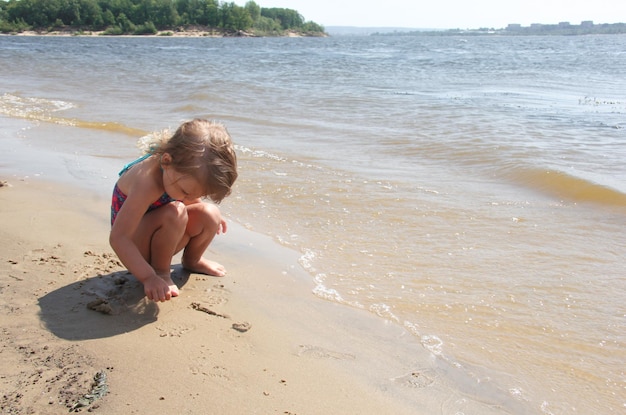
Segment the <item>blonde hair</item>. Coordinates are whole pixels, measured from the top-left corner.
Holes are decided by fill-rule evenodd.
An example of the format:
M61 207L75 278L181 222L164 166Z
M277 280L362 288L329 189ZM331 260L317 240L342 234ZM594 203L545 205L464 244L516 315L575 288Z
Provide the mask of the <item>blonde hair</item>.
M204 195L209 197L214 203L219 203L231 193L232 187L238 176L236 156L231 138L224 125L219 123L202 119L195 119L182 123L173 134L167 130L149 135L140 140L140 147L143 147L144 152L159 156L168 153L172 160L169 165L182 174L189 174L204 185Z

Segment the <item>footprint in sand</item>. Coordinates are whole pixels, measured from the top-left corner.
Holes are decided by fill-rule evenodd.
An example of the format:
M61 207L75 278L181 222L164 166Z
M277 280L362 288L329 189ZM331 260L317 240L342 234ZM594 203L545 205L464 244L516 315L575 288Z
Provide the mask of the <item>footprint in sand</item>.
M209 365L201 365L199 366L194 366L189 369L193 375L200 375L210 377L218 380L227 381L231 381L231 376L227 368L218 365L214 365L209 367Z
M230 375L227 368L223 367L224 366L215 365L210 369L209 374L212 377L218 379L226 380L230 380Z
M434 374L431 370L425 369L426 370L419 369L421 370L416 370L404 375L390 379L393 381L403 386L413 388L424 388L429 386L433 384L435 380Z
M166 323L168 322L157 325L155 328L159 333L159 337L181 337L185 334L196 329L197 328L193 325Z
M298 356L305 356L309 357L325 359L348 360L353 360L357 357L351 354L332 351L318 346L308 345L300 345L299 347Z
M208 306L213 307L226 304L228 300L227 296L229 292L225 289L223 284L215 284L210 288L206 289L205 294L203 300Z

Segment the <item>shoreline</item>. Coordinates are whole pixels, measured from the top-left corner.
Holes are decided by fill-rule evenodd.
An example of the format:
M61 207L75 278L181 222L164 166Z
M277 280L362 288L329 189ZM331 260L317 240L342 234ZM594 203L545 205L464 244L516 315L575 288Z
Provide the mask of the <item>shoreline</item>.
M168 38L172 37L195 38L202 38L206 37L215 38L240 37L244 38L267 37L284 37L293 38L316 37L328 37L328 33L310 34L292 31L286 31L283 35L271 36L257 35L253 33L243 31L229 32L222 30L198 29L191 30L161 30L154 34L129 34L115 35L105 34L105 31L59 30L27 30L20 32L4 33L0 33L0 36L46 36L69 37L96 37L100 36L109 37L159 37Z
M223 264L229 272L224 279L182 272L178 255L173 260L173 277L181 288L181 296L159 305L145 300L142 286L121 266L108 243L110 191L118 165L115 159L95 157L72 146L68 126L34 125L27 120L1 116L0 139L9 150L0 168L0 211L0 290L5 300L0 306L3 331L0 346L7 372L1 379L0 408L17 415L66 411L90 390L95 375L105 370L108 393L87 409L108 414L151 413L154 407L167 413L203 414L207 412L229 414L254 413L321 414L385 413L423 415L440 412L445 402L462 402L466 414L497 415L512 402L491 387L477 398L473 379L463 369L433 353L401 325L364 310L322 299L314 294L315 281L299 262L303 254L229 219L228 233L215 239L204 255ZM50 148L36 144L62 134L67 142Z
M19 415L29 413L57 413L89 390L94 375L105 369L110 393L98 401L103 413L124 414L155 406L169 412L199 414L216 407L215 413L367 414L371 413L428 414L461 406L466 414L529 413L524 403L513 400L496 383L482 382L478 390L475 381L483 379L481 367L469 370L438 354L399 324L364 310L322 299L312 293L315 281L299 262L303 254L280 244L271 237L248 229L244 224L230 221L228 234L215 239L206 254L224 265L229 272L225 279L182 273L174 258L175 276L181 283L181 297L160 305L145 301L142 287L119 265L108 244L110 191L123 154L136 152L134 141L116 148L116 155L80 150L79 138L85 141L85 131L68 126L42 123L4 116L0 137L8 150L6 160L0 166L0 181L7 180L10 186L0 186L1 214L0 284L7 299L0 320L4 329L2 349L13 370L0 381L4 392L0 407ZM238 332L232 324L252 327L246 332ZM51 147L52 137L64 137ZM45 362L61 362L57 368Z
M186 273L174 262L174 278L181 287L181 296L165 303L155 304L144 299L142 287L121 265L107 244L106 200L85 190L36 179L12 177L7 183L4 176L0 187L2 252L0 273L5 301L1 320L3 329L2 352L10 369L1 380L3 395L0 406L12 413L53 413L73 407L89 390L97 373L105 373L108 393L85 407L105 414L142 413L154 406L167 412L204 413L208 407L218 413L382 413L415 414L413 391L428 395L416 413L429 413L445 395L430 363L429 353L402 336L402 330L361 311L320 300L311 294L312 283L297 265L298 254L277 246L265 237L235 226L208 251L230 271L225 279ZM384 368L374 360L379 353L391 353L409 347L414 361L398 362ZM365 340L372 331L385 340L377 345ZM337 339L334 333L342 333L342 339Z
M0 284L7 299L1 319L4 330L2 349L14 370L0 381L5 392L0 405L16 414L47 413L45 408L58 408L88 391L95 375L105 369L110 393L98 403L105 413L122 414L157 405L169 412L206 413L202 408L217 408L216 413L366 414L370 413L425 414L440 412L445 402L461 402L467 414L496 415L508 410L528 414L494 385L483 385L479 394L475 387L476 375L435 353L399 324L363 310L321 299L312 293L315 284L310 274L298 263L302 254L230 220L228 234L215 239L206 254L226 266L229 274L223 279L182 273L174 258L174 278L181 282L181 296L162 305L144 301L142 287L119 265L108 244L110 190L117 167L116 161L75 151L66 126L48 125L34 127L30 121L4 116L0 136L10 150L0 168L0 180L9 184L0 188L1 214ZM64 146L49 148L37 145L38 140L65 135ZM234 323L252 328L243 334L234 328ZM51 367L43 361L61 361L60 367ZM24 350L34 359L23 359ZM38 379L36 384L27 384L30 378Z
M298 262L300 254L230 220L228 233L217 238L204 254L223 264L229 272L223 279L184 272L180 266L180 254L173 259L173 278L181 288L181 296L159 305L145 300L142 287L121 265L108 244L110 191L109 164L95 167L99 160L75 153L69 165L64 152L33 146L19 137L31 128L30 121L5 117L0 139L12 150L0 168L0 291L5 299L0 316L3 333L0 346L7 369L1 380L0 409L15 414L66 412L90 392L96 375L104 373L107 393L83 409L110 414L145 413L156 408L167 413L252 413L333 414L371 413L430 414L450 394L427 351L401 327L366 312L323 300L313 295L314 281ZM85 163L100 173L85 174L72 170ZM43 135L61 134L64 127L54 126Z

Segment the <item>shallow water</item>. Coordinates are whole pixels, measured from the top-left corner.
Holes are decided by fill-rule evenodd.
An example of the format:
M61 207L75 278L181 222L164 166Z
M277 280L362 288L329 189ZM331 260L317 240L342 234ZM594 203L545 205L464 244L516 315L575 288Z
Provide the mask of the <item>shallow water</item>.
M27 120L27 127L16 132L21 145L58 152L68 161L58 168L89 185L108 189L119 167L136 155L135 140L147 131L177 126L181 120L197 116L224 120L237 143L241 175L233 196L222 205L226 215L250 229L267 235L301 253L300 264L309 272L319 298L361 308L404 327L443 364L463 373L467 383L458 385L478 400L495 386L512 402L519 402L536 413L622 413L626 407L626 307L623 300L626 296L626 120L625 35L570 37L341 37L320 39L98 38L0 37L0 113L9 120ZM511 405L502 412L523 413Z

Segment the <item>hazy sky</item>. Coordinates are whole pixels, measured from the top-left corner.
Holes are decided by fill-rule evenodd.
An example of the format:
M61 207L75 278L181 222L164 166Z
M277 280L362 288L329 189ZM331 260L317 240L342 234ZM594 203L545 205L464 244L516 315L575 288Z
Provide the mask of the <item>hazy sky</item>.
M392 27L459 29L492 28L504 28L510 23L517 23L527 26L533 23L555 24L564 21L577 24L584 20L591 20L595 23L611 23L626 22L626 0L254 0L260 7L277 7L295 9L308 21L312 21L325 26ZM244 6L247 0L236 0L235 4Z

